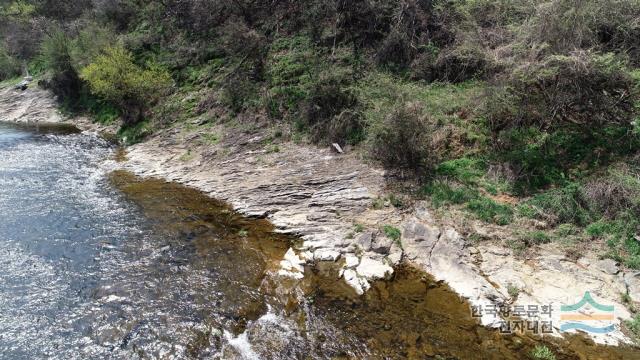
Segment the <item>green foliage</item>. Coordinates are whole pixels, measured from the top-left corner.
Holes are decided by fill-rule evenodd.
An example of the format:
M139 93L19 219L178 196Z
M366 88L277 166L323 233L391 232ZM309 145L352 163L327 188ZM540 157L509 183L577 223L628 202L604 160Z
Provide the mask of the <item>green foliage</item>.
M523 235L521 239L523 240L525 244L529 246L538 245L549 243L551 242L551 237L544 232L545 231L541 231L537 230L539 231L534 231L528 232Z
M75 71L71 54L73 45L72 40L66 33L61 30L56 30L45 38L41 46L41 54L45 67L49 70L55 73L63 73L67 71Z
M0 13L2 16L13 17L19 17L24 18L33 15L37 7L33 4L23 0L16 0L14 1L7 1L0 5Z
M617 259L625 263L629 268L640 269L640 242L636 241L640 228L640 221L634 213L626 212L621 212L612 220L608 220L602 219L587 226L585 230L586 234L596 238L601 238L605 240L610 249L609 256Z
M447 204L466 204L466 209L473 213L483 221L500 225L506 225L512 222L513 218L513 210L511 206L498 203L492 199L483 195L476 189L470 186L458 185L439 180L436 180L423 187L422 193L429 196L433 205L437 207Z
M99 98L89 93L83 89L80 93L78 98L71 103L63 103L63 110L67 111L71 115L83 112L89 113L96 122L107 125L111 124L118 120L121 114L119 109L109 102Z
M431 201L434 206L439 207L445 204L463 204L479 197L479 193L477 190L461 186L453 186L449 183L442 181L435 181L423 187L422 192L430 197Z
M370 129L372 138L370 149L371 156L387 167L404 169L419 173L431 168L438 159L434 149L435 145L432 141L430 130L434 127L424 113L423 108L418 104L400 104L382 123Z
M383 231L387 237L395 242L399 242L401 237L401 232L398 228L388 225L384 225L383 227Z
M99 56L90 64L82 70L81 75L84 80L88 82L93 93L118 105L125 111L125 123L134 124L141 120L144 108L149 104L150 100L158 96L169 87L172 81L168 72L153 64L149 65L146 69L134 64L132 54L121 46L114 46L106 49L104 54Z
M267 63L267 75L269 83L271 96L271 103L270 108L274 110L279 115L296 110L303 100L307 99L313 83L313 78L317 75L316 70L316 56L313 45L308 37L302 36L297 36L290 38L278 38L272 43Z
M73 67L80 70L87 66L106 49L116 42L116 36L110 28L91 23L90 22L85 28L81 29L75 37L70 41L72 42L69 51L72 61Z
M593 217L593 215L590 209L581 184L577 183L570 183L564 187L550 190L536 195L525 203L520 209L530 216L535 212L534 216L555 223L572 223L581 226L587 225Z
M0 81L2 81L16 77L21 74L21 69L19 61L14 57L9 55L4 47L0 46Z
M597 54L585 51L577 51L567 55L552 55L539 62L516 68L510 73L507 82L497 94L488 98L486 106L487 117L492 131L496 137L497 159L508 161L520 170L518 181L521 188L537 189L552 184L561 184L579 168L590 167L607 162L611 156L627 154L640 148L639 138L629 135L633 132L630 120L634 118L636 111L634 105L637 95L634 83L623 60L612 54Z
M507 292L512 299L516 299L518 296L520 292L520 290L518 287L511 283L508 283L507 286Z
M638 338L640 339L640 314L636 314L631 320L626 320L624 323L627 328Z
M135 124L128 125L124 124L118 131L117 135L121 142L126 145L132 145L138 143L151 133L151 129L150 125L148 121L142 121Z
M481 179L486 173L486 163L480 159L464 157L456 159L447 161L440 163L436 169L437 175L453 179L464 184L474 185L479 184Z
M474 213L477 217L486 222L492 222L498 225L506 225L512 222L513 218L513 211L510 206L498 203L490 198L481 196L470 201L467 205L467 209Z
M532 360L556 360L556 357L552 350L550 350L547 346L543 345L536 345L529 353L529 355Z

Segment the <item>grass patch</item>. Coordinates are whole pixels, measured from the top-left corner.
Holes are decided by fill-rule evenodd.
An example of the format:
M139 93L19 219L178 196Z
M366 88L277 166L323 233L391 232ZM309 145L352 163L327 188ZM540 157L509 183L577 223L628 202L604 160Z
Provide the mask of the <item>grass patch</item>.
M551 242L551 238L548 234L543 231L531 231L523 235L521 239L529 246L537 245L546 244Z
M556 360L556 357L552 350L547 347L548 346L542 345L537 345L530 351L529 355L532 360Z
M388 225L384 225L383 227L383 231L384 233L388 238L393 240L394 242L399 243L401 236L401 232L398 228Z
M425 112L431 115L437 122L463 125L465 115L475 111L478 105L476 101L481 95L484 83L473 81L455 84L410 82L384 72L373 72L354 85L353 88L359 99L365 106L365 117L370 124L377 124L383 121L395 104L405 101L416 101L424 105ZM465 124L478 131L472 131L472 138L481 137L482 130L474 124Z
M577 183L571 183L561 188L553 189L536 195L520 207L520 212L527 217L538 218L545 220L552 220L553 223L572 223L581 226L587 225L593 217L593 215L590 209L581 184Z
M219 143L221 139L219 135L215 133L206 133L204 134L200 134L200 140L201 144L206 145L212 146L217 144Z
M518 296L520 292L520 290L518 287L511 283L508 283L507 286L507 292L512 299L517 299Z
M466 209L474 214L483 221L500 225L507 225L513 221L513 210L510 205L500 204L488 197L482 195L478 190L468 186L455 186L449 183L442 181L435 181L422 188L422 193L429 196L434 206L439 207L448 204L466 204Z
M467 209L474 213L477 217L486 222L492 222L498 225L507 225L513 221L513 210L509 205L500 204L489 198L481 196L470 201L467 205Z
M448 183L443 181L434 181L434 182L423 187L422 193L430 197L433 205L437 207L440 207L446 204L463 204L479 197L479 193L477 190L467 187L455 187Z
M473 185L478 185L486 172L486 166L485 162L479 159L464 157L443 162L436 168L436 174L440 176L456 180L464 184Z
M636 314L631 320L626 320L624 323L625 325L635 337L640 339L640 314Z

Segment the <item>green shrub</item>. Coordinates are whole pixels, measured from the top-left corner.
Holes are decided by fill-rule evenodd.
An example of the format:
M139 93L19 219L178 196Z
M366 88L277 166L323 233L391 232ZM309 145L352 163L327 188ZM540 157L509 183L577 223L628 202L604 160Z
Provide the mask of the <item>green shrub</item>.
M439 160L432 139L433 131L435 127L424 114L423 108L420 104L409 103L398 105L393 112L388 115L382 124L375 125L370 129L371 135L370 153L373 158L379 161L387 168L403 169L418 173L422 173L433 166Z
M132 145L137 143L143 140L147 136L151 133L151 130L148 121L142 121L135 124L124 124L118 131L117 135L121 142L126 145Z
M551 242L551 238L545 232L541 231L530 231L532 232L528 232L522 236L522 239L526 245L530 246L537 245L546 244Z
M75 108L76 101L80 96L83 89L83 84L74 65L72 57L73 48L74 44L72 40L67 34L60 30L55 30L49 35L45 37L41 45L40 54L40 58L44 68L48 71L50 80L45 82L46 86L51 89L66 106L68 108Z
M556 357L552 350L550 350L547 346L543 345L536 345L529 353L530 358L533 360L556 360Z
M14 57L9 55L4 47L0 46L0 81L2 81L16 77L21 74L21 69L19 61Z
M627 328L637 337L640 338L640 314L636 314L631 320L626 320L624 323Z
M244 71L237 71L226 78L222 88L222 103L237 114L251 107L253 103L257 102L259 88L255 82L251 81L250 77Z
M571 183L564 187L547 191L536 195L524 204L537 213L535 217L541 217L545 220L547 220L554 224L563 223L572 223L581 226L587 225L591 220L593 216L584 193L582 185L575 183ZM537 212L535 209L542 210Z
M396 30L392 30L382 43L376 54L376 61L382 66L391 70L399 71L405 69L410 63L413 56L410 42L406 35Z
M399 242L401 237L401 232L398 228L388 225L384 225L383 227L383 231L388 238L396 242Z
M145 69L133 63L133 55L121 46L109 47L90 64L82 70L81 75L83 79L87 81L93 93L118 105L123 111L124 125L133 125L141 121L145 111L150 102L168 88L172 81L168 72L153 64Z
M471 200L467 205L467 209L469 210L481 219L486 222L494 223L498 225L506 225L513 221L513 210L509 205L500 204L489 198L480 196L482 197Z
M517 299L518 295L520 294L520 288L515 285L511 283L508 283L507 286L507 292L512 299Z
M435 63L433 64L430 76L424 80L434 80L445 81L455 83L461 83L472 79L483 78L490 69L491 65L486 52L479 44L477 40L468 39L456 45L444 50L440 51Z
M637 1L631 0L616 1L614 6L607 0L574 1L570 0L555 0L540 3L535 9L535 14L522 30L528 42L545 44L550 51L559 52L571 51L577 48L597 48L622 52L627 52L631 55L637 55L638 43L638 35L640 31L640 24L636 21L640 13L640 5Z
M502 90L490 96L485 104L490 127L495 137L496 157L509 162L518 168L520 186L534 189L561 182L570 175L569 171L578 167L597 165L609 160L611 156L629 153L639 148L638 139L632 135L631 120L635 118L636 110L634 106L637 96L634 80L630 77L623 60L611 54L596 54L591 52L579 51L567 56L553 55L517 68L511 72Z
M540 211L535 207L529 204L519 204L516 209L518 214L523 217L531 219L538 218L536 217L540 216Z
M609 169L608 174L592 179L585 184L585 196L589 202L591 208L596 212L610 219L614 218L620 213L624 211L630 211L640 216L640 174L634 169L629 166L622 164Z
M640 221L635 214L627 211L619 213L614 220L608 220L602 219L591 224L586 227L585 232L589 235L593 237L605 239L610 249L609 257L613 257L625 263L628 267L636 269L640 268L640 243L636 239L640 230Z
M342 145L349 144L356 144L364 140L365 133L363 116L357 99L353 92L342 84L345 80L338 79L336 75L325 75L314 81L304 102L303 114L305 123L311 132L312 138L315 142L338 143Z

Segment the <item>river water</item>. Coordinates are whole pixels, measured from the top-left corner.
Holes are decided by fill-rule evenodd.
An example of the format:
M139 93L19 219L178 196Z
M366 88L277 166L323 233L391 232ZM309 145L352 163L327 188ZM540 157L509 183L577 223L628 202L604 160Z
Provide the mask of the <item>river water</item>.
M186 358L253 359L526 359L532 347L541 342L524 336L505 337L478 326L469 313L468 306L445 286L412 268L399 268L394 281L377 283L363 298L359 298L338 279L332 266L307 269L305 279L300 281L278 276L278 263L297 240L275 234L267 221L244 219L223 204L194 190L159 180L143 180L125 172L116 171L116 148L101 138L65 127L22 127L0 123L0 359L182 359ZM578 337L562 342L547 342L559 359L597 358L608 359L638 359L634 350L596 347Z

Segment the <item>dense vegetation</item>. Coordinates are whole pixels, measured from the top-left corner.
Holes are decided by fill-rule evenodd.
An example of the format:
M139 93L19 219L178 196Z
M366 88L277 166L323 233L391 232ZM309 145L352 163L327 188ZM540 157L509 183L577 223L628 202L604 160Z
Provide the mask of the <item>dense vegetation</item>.
M640 144L640 2L636 0L240 0L229 1L185 0L146 1L142 0L1 0L0 5L0 81L20 75L25 63L42 85L51 89L68 111L93 113L100 122L123 118L123 133L136 136L194 118L203 119L199 123L244 122L247 128L273 127L290 139L355 145L370 158L405 178L419 179L422 193L437 206L462 207L484 221L504 226L529 221L544 222L544 231L516 233L510 243L518 250L557 239L577 243L592 240L607 241L610 256L640 269L640 157L638 151Z

